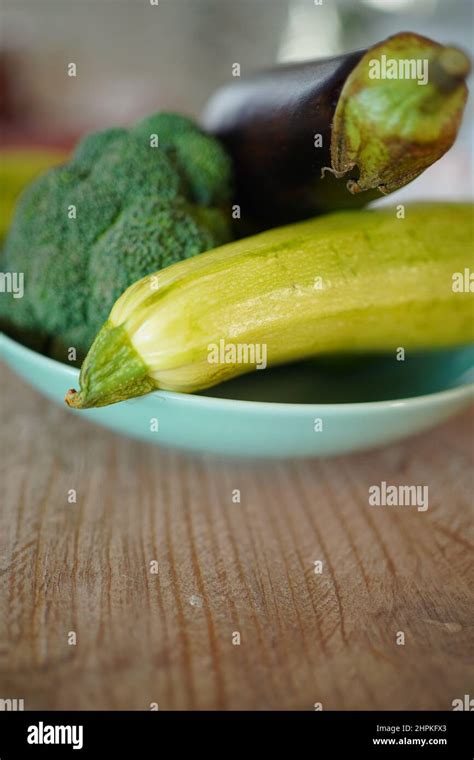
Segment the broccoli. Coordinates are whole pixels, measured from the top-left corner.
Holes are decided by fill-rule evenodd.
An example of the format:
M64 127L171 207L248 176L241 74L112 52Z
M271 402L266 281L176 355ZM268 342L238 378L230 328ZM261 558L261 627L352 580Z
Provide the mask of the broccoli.
M81 354L87 350L118 296L133 282L152 272L231 240L231 220L227 210L231 195L231 163L224 150L215 139L203 133L191 120L177 114L159 113L145 119L129 129L111 129L86 136L77 147L69 163L49 171L28 187L20 199L3 251L2 272L24 272L24 298L1 297L0 316L14 326L60 340L64 346L74 346Z

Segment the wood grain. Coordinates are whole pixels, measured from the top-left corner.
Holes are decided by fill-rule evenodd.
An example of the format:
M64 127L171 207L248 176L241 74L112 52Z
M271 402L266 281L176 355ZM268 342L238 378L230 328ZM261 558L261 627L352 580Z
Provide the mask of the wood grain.
M466 414L429 433L378 451L320 461L257 463L184 456L113 435L47 402L4 368L3 375L0 643L0 698L24 698L26 709L149 709L152 702L162 709L311 709L316 701L326 709L451 709L452 700L474 690L474 594L472 497L473 413ZM383 480L395 484L428 484L430 509L423 513L412 507L369 507L368 487ZM77 503L68 503L68 489L77 489ZM241 504L232 502L233 488L241 491ZM398 631L405 632L405 646L395 643ZM240 632L241 646L232 645L233 632ZM314 561L323 560L323 572L316 575ZM76 646L67 643L70 631L77 633ZM151 561L158 561L158 574L151 573Z

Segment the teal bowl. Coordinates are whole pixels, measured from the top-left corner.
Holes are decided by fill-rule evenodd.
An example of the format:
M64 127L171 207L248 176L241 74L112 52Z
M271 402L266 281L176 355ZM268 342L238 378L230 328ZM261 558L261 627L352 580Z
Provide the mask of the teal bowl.
M281 458L326 456L384 445L427 429L444 421L468 406L474 398L474 346L452 350L406 356L405 361L397 361L395 357L380 356L306 362L248 374L198 395L161 391L108 407L83 411L68 411L118 432L155 444L185 450L232 456ZM78 387L78 370L37 353L2 334L2 354L10 367L41 393L61 405L68 388Z

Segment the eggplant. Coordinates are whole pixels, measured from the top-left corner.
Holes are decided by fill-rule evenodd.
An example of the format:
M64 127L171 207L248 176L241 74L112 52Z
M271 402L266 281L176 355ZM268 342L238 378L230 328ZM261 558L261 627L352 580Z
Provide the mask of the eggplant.
M463 52L410 32L402 32L368 49L326 59L278 66L245 79L235 78L233 82L218 90L208 103L202 118L203 128L221 140L233 160L236 186L235 202L239 205L245 231L256 227L260 229L304 219L324 212L361 207L372 200L406 185L442 156L452 145L458 132L467 96L466 78L471 64Z

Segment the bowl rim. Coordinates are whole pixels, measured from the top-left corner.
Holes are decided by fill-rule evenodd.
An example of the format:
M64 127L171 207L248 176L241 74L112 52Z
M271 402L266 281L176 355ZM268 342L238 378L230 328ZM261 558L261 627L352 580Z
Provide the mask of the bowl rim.
M197 405L215 407L238 407L242 409L247 408L264 412L283 413L290 411L294 414L300 411L305 414L322 408L334 413L365 411L378 411L410 406L414 407L427 405L438 402L442 403L472 396L474 401L474 381L441 391L402 398L377 401L338 403L300 403L261 401L256 401L205 396L158 389L148 394L130 399L122 403L135 403L145 399L169 400L187 405ZM71 384L79 379L79 369L67 365L32 349L11 338L0 330L0 342L5 342L11 352L31 356L32 360L39 362L45 367L58 370L64 374L71 377ZM463 347L469 348L470 344Z

